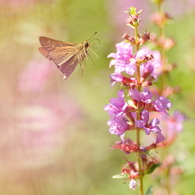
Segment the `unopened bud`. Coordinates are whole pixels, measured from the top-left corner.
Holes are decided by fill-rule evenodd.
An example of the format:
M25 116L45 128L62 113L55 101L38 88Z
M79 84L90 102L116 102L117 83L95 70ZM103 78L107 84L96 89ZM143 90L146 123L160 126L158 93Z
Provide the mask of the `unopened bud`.
M147 30L139 40L139 44L141 45L148 41L150 38L150 34Z

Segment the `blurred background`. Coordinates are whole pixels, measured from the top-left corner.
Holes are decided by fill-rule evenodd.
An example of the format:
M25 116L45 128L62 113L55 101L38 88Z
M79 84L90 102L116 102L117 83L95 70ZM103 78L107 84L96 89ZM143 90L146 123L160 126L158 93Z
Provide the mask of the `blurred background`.
M150 23L149 19L151 14L158 9L149 1L125 0L13 0L0 0L0 129L0 194L9 195L103 195L134 194L138 193L129 190L128 185L121 180L111 179L113 175L120 173L120 168L125 162L126 156L118 150L110 150L111 146L118 138L110 134L106 123L108 119L107 113L103 109L111 97L116 97L118 87L110 87L110 80L109 76L113 69L109 69L108 53L115 52L115 43L122 41L122 35L127 31L131 34L130 28L126 27L125 20L127 16L124 12L128 7L135 6L139 9L142 9L140 33L147 30L158 33L158 29ZM185 0L178 1L170 0L165 3L165 9L174 19L173 25L167 27L167 36L174 38L177 43L175 47L167 53L170 63L177 63L178 67L173 71L169 81L171 86L179 85L183 91L172 99L174 109L179 109L185 112L190 119L172 150L180 153L183 157L182 165L185 171L178 189L181 194L195 194L193 187L195 178L194 162L195 162L194 128L195 90L195 66L194 62L195 56L195 1ZM38 47L40 47L39 36L44 36L59 40L76 43L89 39L97 31L98 33L94 36L100 40L100 47L92 50L100 57L96 58L91 52L95 67L90 59L86 59L86 67L82 78L81 73L81 67L77 68L68 80L64 81L62 73L57 69L55 65L39 53Z

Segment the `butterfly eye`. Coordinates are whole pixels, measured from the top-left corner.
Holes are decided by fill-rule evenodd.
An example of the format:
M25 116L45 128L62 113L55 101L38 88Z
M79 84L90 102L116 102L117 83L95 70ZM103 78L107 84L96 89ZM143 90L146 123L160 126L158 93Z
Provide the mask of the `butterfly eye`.
M87 48L89 47L89 43L87 41L85 44L86 49Z

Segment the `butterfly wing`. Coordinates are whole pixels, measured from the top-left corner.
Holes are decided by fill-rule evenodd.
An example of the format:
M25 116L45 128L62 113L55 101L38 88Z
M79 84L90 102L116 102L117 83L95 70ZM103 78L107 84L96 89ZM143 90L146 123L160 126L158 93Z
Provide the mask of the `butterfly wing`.
M53 51L48 51L42 47L38 50L47 58L51 61L53 61L61 72L64 74L64 79L67 79L72 73L80 62L76 52L74 46L68 46L64 47L58 47L52 50Z
M39 51L47 58L51 61L53 61L61 72L64 74L64 79L66 79L70 76L77 66L79 63L81 66L83 72L83 63L82 63L87 54L88 48L88 44L86 48L84 45L85 42L81 43L77 45L73 43L64 42L56 40L41 36L39 39L42 46L42 47L39 48Z
M57 40L42 36L40 36L39 39L40 42L42 47L48 52L52 51L53 50L57 47L73 46L76 44L73 43L65 42Z
M66 80L72 73L76 68L79 62L77 61L79 60L73 57L70 58L70 59L64 62L61 66L57 66L59 69L64 75L64 79Z

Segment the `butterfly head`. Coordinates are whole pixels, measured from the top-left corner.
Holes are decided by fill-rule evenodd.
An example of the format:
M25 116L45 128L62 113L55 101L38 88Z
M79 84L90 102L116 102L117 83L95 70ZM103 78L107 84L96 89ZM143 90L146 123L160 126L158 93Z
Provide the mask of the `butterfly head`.
M87 49L89 46L89 42L88 41L84 41L83 44L83 46Z

